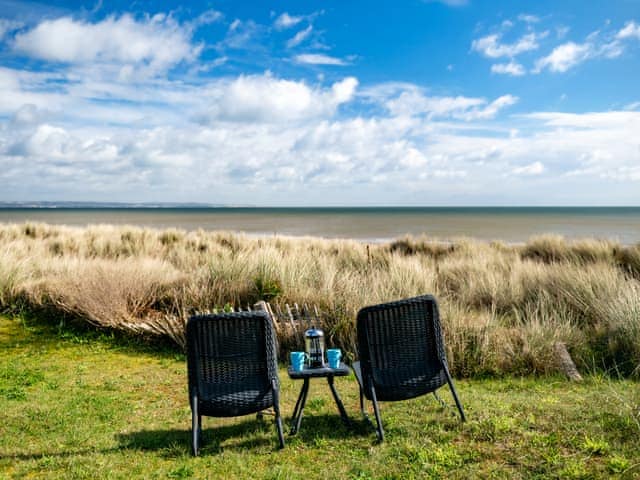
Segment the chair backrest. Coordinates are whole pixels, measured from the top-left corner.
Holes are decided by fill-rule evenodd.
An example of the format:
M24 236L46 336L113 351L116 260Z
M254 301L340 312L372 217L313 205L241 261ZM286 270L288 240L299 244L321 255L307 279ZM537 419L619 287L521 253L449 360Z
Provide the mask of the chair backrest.
M437 303L433 296L426 295L383 304L366 307L359 311L357 321L358 348L366 395L368 396L372 382L379 400L398 400L412 398L433 391L447 382L443 368L446 364L446 359Z
M272 321L266 312L256 311L192 316L187 323L187 357L190 394L195 388L200 399L206 401L216 396L235 394L244 390L266 392L271 389L271 381L278 378L278 370L276 354L276 337Z

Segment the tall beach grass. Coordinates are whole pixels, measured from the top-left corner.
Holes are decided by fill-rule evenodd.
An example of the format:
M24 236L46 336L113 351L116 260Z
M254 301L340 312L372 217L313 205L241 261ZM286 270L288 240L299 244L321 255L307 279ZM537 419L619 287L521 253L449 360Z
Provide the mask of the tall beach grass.
M366 244L354 241L279 237L254 238L227 232L160 230L104 225L76 228L38 224L0 224L0 309L9 310L27 309L42 315L85 321L102 328L110 328L150 336L164 336L183 346L185 320L193 313L229 306L240 308L263 299L272 303L311 304L319 307L330 342L354 353L356 312L365 305L431 292L439 298L452 371L459 376L518 374L544 374L554 369L553 343L564 342L580 367L640 378L640 245L624 246L611 241L587 239L571 243L553 235L535 238L523 245L489 244L463 239L446 244L426 238L405 237L385 244ZM291 345L290 333L281 331L281 345Z

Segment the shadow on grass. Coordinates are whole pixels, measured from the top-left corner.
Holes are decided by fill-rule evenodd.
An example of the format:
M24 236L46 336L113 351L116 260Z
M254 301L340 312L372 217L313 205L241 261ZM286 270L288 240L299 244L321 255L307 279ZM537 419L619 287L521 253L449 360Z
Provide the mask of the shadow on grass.
M228 425L219 426L215 425L215 419L203 417L204 426L200 443L201 454L211 454L220 453L225 449L244 449L255 448L272 444L275 450L277 442L277 435L274 422L266 420L249 419ZM191 444L191 430L145 430L118 435L118 440L123 448L136 449L147 451L160 451L164 457L178 457L190 452Z
M221 426L215 426L215 418L204 417L205 428L203 429L200 446L200 455L218 454L225 450L250 450L270 447L274 450L278 450L277 431L273 416L267 415L262 419L252 418ZM343 423L339 415L331 414L305 416L300 430L294 437L289 434L291 425L289 417L282 420L285 434L285 450L287 443L295 438L297 442L316 444L319 439L334 440L368 436L372 434L371 426L363 420L351 420L348 426ZM166 458L175 458L191 453L191 430L169 429L171 430L144 430L118 435L117 437L122 449L134 449L146 451L156 451Z
M97 453L102 454L115 453L122 449L118 447L103 449L90 449L50 452L26 453L22 454L18 453L14 454L7 454L7 455L0 453L0 460L28 461L35 460L35 461L48 458L68 458L76 456L93 455Z
M370 424L360 417L354 418L350 416L348 425L343 422L338 414L304 414L299 431L294 437L299 439L304 443L313 443L320 439L336 440L357 437L366 437L374 432ZM291 425L291 419L287 418L285 424L285 432L289 432ZM289 438L292 438L289 434Z

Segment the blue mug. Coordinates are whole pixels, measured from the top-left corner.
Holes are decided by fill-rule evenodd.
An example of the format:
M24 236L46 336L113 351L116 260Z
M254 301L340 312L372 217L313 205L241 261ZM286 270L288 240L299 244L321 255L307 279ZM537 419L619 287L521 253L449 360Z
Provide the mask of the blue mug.
M329 367L334 369L339 368L342 354L340 349L335 348L333 349L328 349L326 353L328 359Z
M290 362L292 367L294 371L303 371L305 366L306 354L305 352L295 351L290 353Z

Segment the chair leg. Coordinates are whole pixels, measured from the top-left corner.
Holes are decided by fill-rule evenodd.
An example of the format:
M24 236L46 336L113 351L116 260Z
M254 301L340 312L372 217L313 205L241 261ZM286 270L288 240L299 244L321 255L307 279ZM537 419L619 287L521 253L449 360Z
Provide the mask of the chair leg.
M384 441L384 432L383 428L376 395L375 392L375 388L371 385L371 397L373 405L374 411L375 416L377 424L377 434L379 443Z
M364 393L363 379L360 377L362 376L360 366L360 362L355 362L351 365L358 384L359 390L359 394L360 408L362 415L367 421L371 422L368 415L367 411L365 410Z
M364 396L363 391L361 386L359 389L359 391L360 409L363 416L363 417L368 418L368 415L365 409L364 400Z
M462 423L466 421L466 417L464 413L462 405L459 399L455 388L450 374L447 367L445 365L444 370L448 384L451 390L455 402L460 414Z
M285 443L284 442L283 426L282 421L280 410L279 399L279 389L276 381L272 379L272 384L274 400L274 407L276 426L278 434L279 444L279 448L284 448Z
M198 401L197 396L193 396L191 401L192 417L192 454L196 456L198 455L200 432L201 432L201 416L198 411Z

